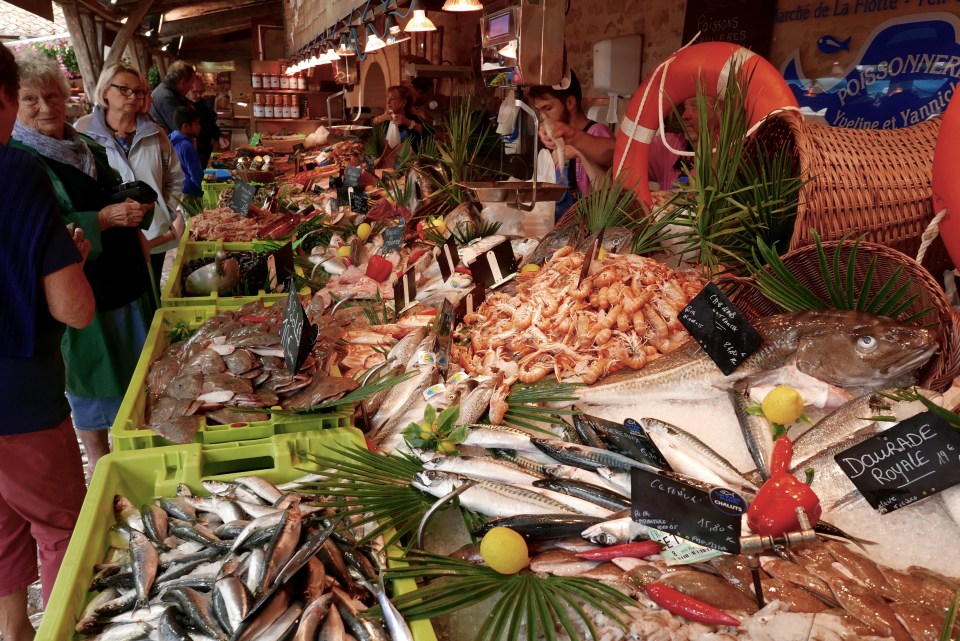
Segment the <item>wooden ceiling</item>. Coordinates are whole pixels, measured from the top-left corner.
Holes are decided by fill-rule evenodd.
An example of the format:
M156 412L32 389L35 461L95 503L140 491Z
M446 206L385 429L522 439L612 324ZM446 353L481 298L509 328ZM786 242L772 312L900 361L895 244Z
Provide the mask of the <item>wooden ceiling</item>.
M231 44L241 40L250 40L254 34L254 25L259 24L283 25L282 0L153 0L140 25L139 34L145 34L152 28L151 40L159 46L169 41L175 48L183 35L183 47L178 53L181 58L192 58L201 53L206 56L216 53L219 46ZM115 5L106 0L81 0L81 3L99 13L111 14L118 18L137 13L139 8L144 4L144 0L117 0Z

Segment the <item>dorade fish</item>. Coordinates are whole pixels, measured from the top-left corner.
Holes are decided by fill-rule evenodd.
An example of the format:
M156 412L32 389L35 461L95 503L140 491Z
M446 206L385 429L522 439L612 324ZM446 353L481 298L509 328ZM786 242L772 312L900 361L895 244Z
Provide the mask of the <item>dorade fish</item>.
M757 373L774 369L792 361L800 371L827 383L848 389L858 390L909 384L916 371L939 349L935 333L927 328L903 325L891 319L854 311L818 310L770 316L756 321L754 325L763 338L763 344L729 376L724 376L707 354L692 339L673 352L650 363L642 370L608 377L599 384L580 388L576 393L582 403L605 405L630 404L640 397L646 400L697 400L722 393L736 382Z

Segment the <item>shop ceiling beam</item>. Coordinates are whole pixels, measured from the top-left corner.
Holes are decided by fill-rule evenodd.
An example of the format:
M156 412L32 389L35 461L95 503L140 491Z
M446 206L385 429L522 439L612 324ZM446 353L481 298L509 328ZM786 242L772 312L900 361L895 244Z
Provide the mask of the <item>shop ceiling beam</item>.
M96 0L79 0L72 2L83 7L92 13L105 19L106 21L119 24L122 17L117 11L105 7ZM61 5L71 2L71 0L65 0Z
M207 16L212 13L240 9L250 6L266 4L259 0L251 0L238 2L234 0L210 0L206 2L192 3L182 7L169 9L164 12L164 24L176 21Z
M121 62L126 49L139 28L143 19L153 4L153 0L140 0L134 7L131 13L127 16L128 20L118 32L111 47L110 52L107 58L104 62L104 66L109 66ZM141 69L145 73L147 69Z
M251 28L251 19L269 16L278 16L280 12L280 3L259 3L247 5L242 8L173 21L165 19L160 37L164 39L175 38L180 36L189 37L219 35L242 29Z

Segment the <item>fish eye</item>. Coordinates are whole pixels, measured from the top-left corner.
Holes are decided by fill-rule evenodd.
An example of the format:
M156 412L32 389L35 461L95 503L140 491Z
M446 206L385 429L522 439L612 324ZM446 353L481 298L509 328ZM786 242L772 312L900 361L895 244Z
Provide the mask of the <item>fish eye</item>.
M875 337L867 335L868 336L861 336L857 342L857 350L865 353L869 353L875 350L879 344Z

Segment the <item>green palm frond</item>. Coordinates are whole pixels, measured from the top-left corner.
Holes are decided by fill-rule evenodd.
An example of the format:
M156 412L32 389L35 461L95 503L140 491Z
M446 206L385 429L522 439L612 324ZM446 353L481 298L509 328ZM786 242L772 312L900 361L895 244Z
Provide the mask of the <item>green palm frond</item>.
M420 521L436 499L420 492L411 486L411 478L423 469L421 462L411 455L381 455L360 447L351 448L331 447L332 456L316 452L304 452L300 454L304 460L329 473L328 481L306 484L300 491L330 497L353 527L371 524L375 526L367 530L360 545L383 535L388 547L402 540L409 540L416 531Z
M401 383L415 376L418 372L406 372L399 374L388 372L382 376L375 378L340 398L304 408L278 409L249 408L244 411L283 416L297 416L321 413L331 409L354 404Z
M918 401L924 405L926 409L941 418L955 429L960 430L960 415L945 408L919 393L915 388L907 389L899 388L891 392L878 392L880 395L893 400L904 402L911 402Z
M592 234L602 229L612 227L624 227L635 223L641 212L640 207L635 198L634 191L612 176L611 170L593 182L589 192L581 197L574 206L574 213Z
M953 629L957 620L958 612L960 608L960 590L958 590L953 599L939 637L940 641L959 641L960 637L952 637Z
M503 425L545 433L554 434L535 423L563 423L562 416L580 414L579 410L571 409L562 409L551 406L560 403L567 403L577 400L573 393L578 384L572 383L559 384L550 380L529 384L515 383L507 397L508 410L503 419Z
M626 628L625 619L629 617L626 607L633 603L628 596L598 581L575 577L541 576L525 570L511 575L501 574L488 567L437 555L411 551L403 560L405 566L390 569L387 574L390 579L421 579L427 582L418 590L393 598L394 605L410 620L427 619L446 615L474 605L492 597L497 598L473 641L498 641L502 638L518 639L521 625L526 624L528 641L534 641L542 636L549 641L557 641L555 622L559 622L571 639L582 638L575 620L586 626L592 639L598 639L597 632L583 606L588 605L602 612L618 625Z
M913 279L905 276L903 266L899 265L874 293L873 287L878 261L876 254L872 257L861 281L857 277L857 258L862 237L858 238L851 247L845 263L839 243L829 258L818 234L812 230L820 275L827 292L826 301L802 283L783 262L775 248L758 239L754 262L761 264L766 263L766 267L758 267L748 264L748 269L753 279L752 285L765 297L787 311L802 311L827 308L864 311L872 314L894 318L906 324L917 322L933 311L932 306L904 317L919 295L907 295L913 285Z
M379 158L384 152L386 145L386 128L381 126L373 126L367 133L367 137L364 146L364 155Z

